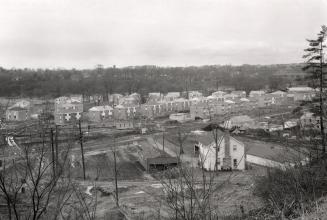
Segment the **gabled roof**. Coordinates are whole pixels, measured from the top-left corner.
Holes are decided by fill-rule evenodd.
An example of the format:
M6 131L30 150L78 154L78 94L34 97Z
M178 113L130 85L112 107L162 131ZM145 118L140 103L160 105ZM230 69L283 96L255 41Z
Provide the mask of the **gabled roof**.
M278 90L269 94L274 95L282 95L287 93L280 90Z
M109 111L113 109L111 106L106 105L104 106L95 106L89 109L89 111Z
M196 134L196 140L200 143L206 146L208 146L214 143L215 143L214 135L213 132L198 132L200 133ZM224 133L222 131L218 130L218 143L220 142L223 137L224 139ZM242 142L231 136L229 137L240 144L244 144Z
M295 150L289 147L285 147L274 143L266 142L240 137L240 139L245 145L245 150L247 155L251 155L271 160L282 163L289 162L293 162L305 159L306 157L304 149Z
M313 88L309 87L291 87L287 89L291 92L314 92L315 90Z
M27 111L28 109L20 107L16 106L18 107L14 107L7 109L10 111Z

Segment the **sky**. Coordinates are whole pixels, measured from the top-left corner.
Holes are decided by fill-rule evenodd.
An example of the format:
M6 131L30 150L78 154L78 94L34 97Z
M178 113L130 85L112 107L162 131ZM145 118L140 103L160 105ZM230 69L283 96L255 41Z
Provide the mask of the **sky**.
M109 67L114 65L118 67L138 65L177 66L223 65L297 63L302 62L303 49L307 46L305 39L314 38L322 25L327 23L327 0L0 0L0 66L7 68L92 68L99 64Z

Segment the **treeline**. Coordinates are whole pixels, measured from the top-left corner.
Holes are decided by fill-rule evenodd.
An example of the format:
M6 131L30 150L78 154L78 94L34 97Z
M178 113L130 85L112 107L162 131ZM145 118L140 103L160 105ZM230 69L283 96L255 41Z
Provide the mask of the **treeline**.
M0 67L0 96L14 97L55 97L67 94L86 94L128 93L137 92L144 95L150 92L184 91L193 90L200 90L205 93L215 90L224 86L231 86L238 90L244 90L248 91L267 87L273 89L282 89L288 82L273 74L278 73L284 74L297 72L301 71L302 64L287 64L283 65L251 65L233 66L229 65L219 66L183 67L169 67L143 66L119 68L112 67L106 68L100 65L93 69L78 70L74 69L5 69Z

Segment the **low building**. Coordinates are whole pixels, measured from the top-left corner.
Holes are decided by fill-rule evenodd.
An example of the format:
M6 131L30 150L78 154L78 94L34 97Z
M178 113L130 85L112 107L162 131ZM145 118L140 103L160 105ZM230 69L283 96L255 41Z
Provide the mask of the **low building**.
M164 96L164 100L169 102L170 101L174 101L176 99L180 98L181 96L180 92L169 92Z
M236 127L249 128L253 128L255 124L255 120L246 115L242 115L240 116L235 116L230 118L229 120L225 121L223 126L226 128L230 129Z
M249 93L249 97L253 98L252 97L264 96L262 95L266 94L266 92L262 90L255 90L257 91L252 91Z
M213 92L211 96L218 98L219 98L223 99L226 94L226 92L220 91L215 91L217 92Z
M147 102L158 102L162 100L163 98L162 94L159 92L151 92L153 93L149 93L148 96Z
M191 114L187 113L173 113L175 114L171 114L169 117L170 120L177 121L181 123L194 120L196 118L193 118Z
M168 154L165 152L156 148L150 144L149 145L148 141L145 140L138 143L138 150L139 160L140 162L147 172L152 172L160 170L165 170L169 168L176 167L178 164L178 159L177 157L173 157Z
M289 167L293 167L300 164L305 165L308 161L307 152L303 149L297 148L299 149L295 150L289 147L285 147L274 143L270 143L261 141L241 138L242 142L245 144L246 152L246 163L249 168L252 165L267 167L283 169L283 170Z
M315 114L311 112L305 112L300 118L300 125L302 129L307 130L311 130L311 129L315 130L319 130L320 128L320 117Z
M114 94L111 94L108 96L109 100L109 104L113 106L120 105L118 104L122 101L121 100L124 96L120 94L116 94L118 93Z
M217 164L217 170L245 170L245 149L244 144L233 137L228 134L230 133L220 133L220 137L218 137L217 145L219 150L217 151L215 140L211 132L202 132L197 135L198 142L195 146L195 152L198 152L199 156L199 161L200 167L202 167L206 170L210 171L214 171Z
M29 111L27 108L17 107L12 107L7 110L6 111L6 120L11 121L25 121L29 119L30 118Z
M119 130L123 130L134 129L134 122L131 120L116 120L114 123L115 128Z
M277 97L286 97L287 95L287 93L283 91L279 90L275 91L271 93L270 94Z
M290 87L292 88L288 88L288 94L289 94L293 95L294 101L310 101L315 97L316 93L316 92L313 88L307 87Z
M190 99L197 98L202 98L203 96L203 94L201 92L197 91L189 91L187 96L189 100Z
M214 110L212 106L209 104L204 102L200 102L196 104L192 104L190 107L190 111L191 117L196 119L198 118L203 119L207 119L211 118L214 114Z
M246 98L246 92L245 91L235 90L237 91L232 91L230 94L235 98Z

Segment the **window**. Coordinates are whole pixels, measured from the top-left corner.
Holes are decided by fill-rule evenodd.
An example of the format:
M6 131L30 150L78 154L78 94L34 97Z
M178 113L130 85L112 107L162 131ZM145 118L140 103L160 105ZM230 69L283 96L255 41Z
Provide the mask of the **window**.
M233 151L236 151L237 149L237 145L233 145Z
M236 169L238 165L237 159L233 159L233 167Z
M221 163L220 158L217 158L217 165L220 165Z

